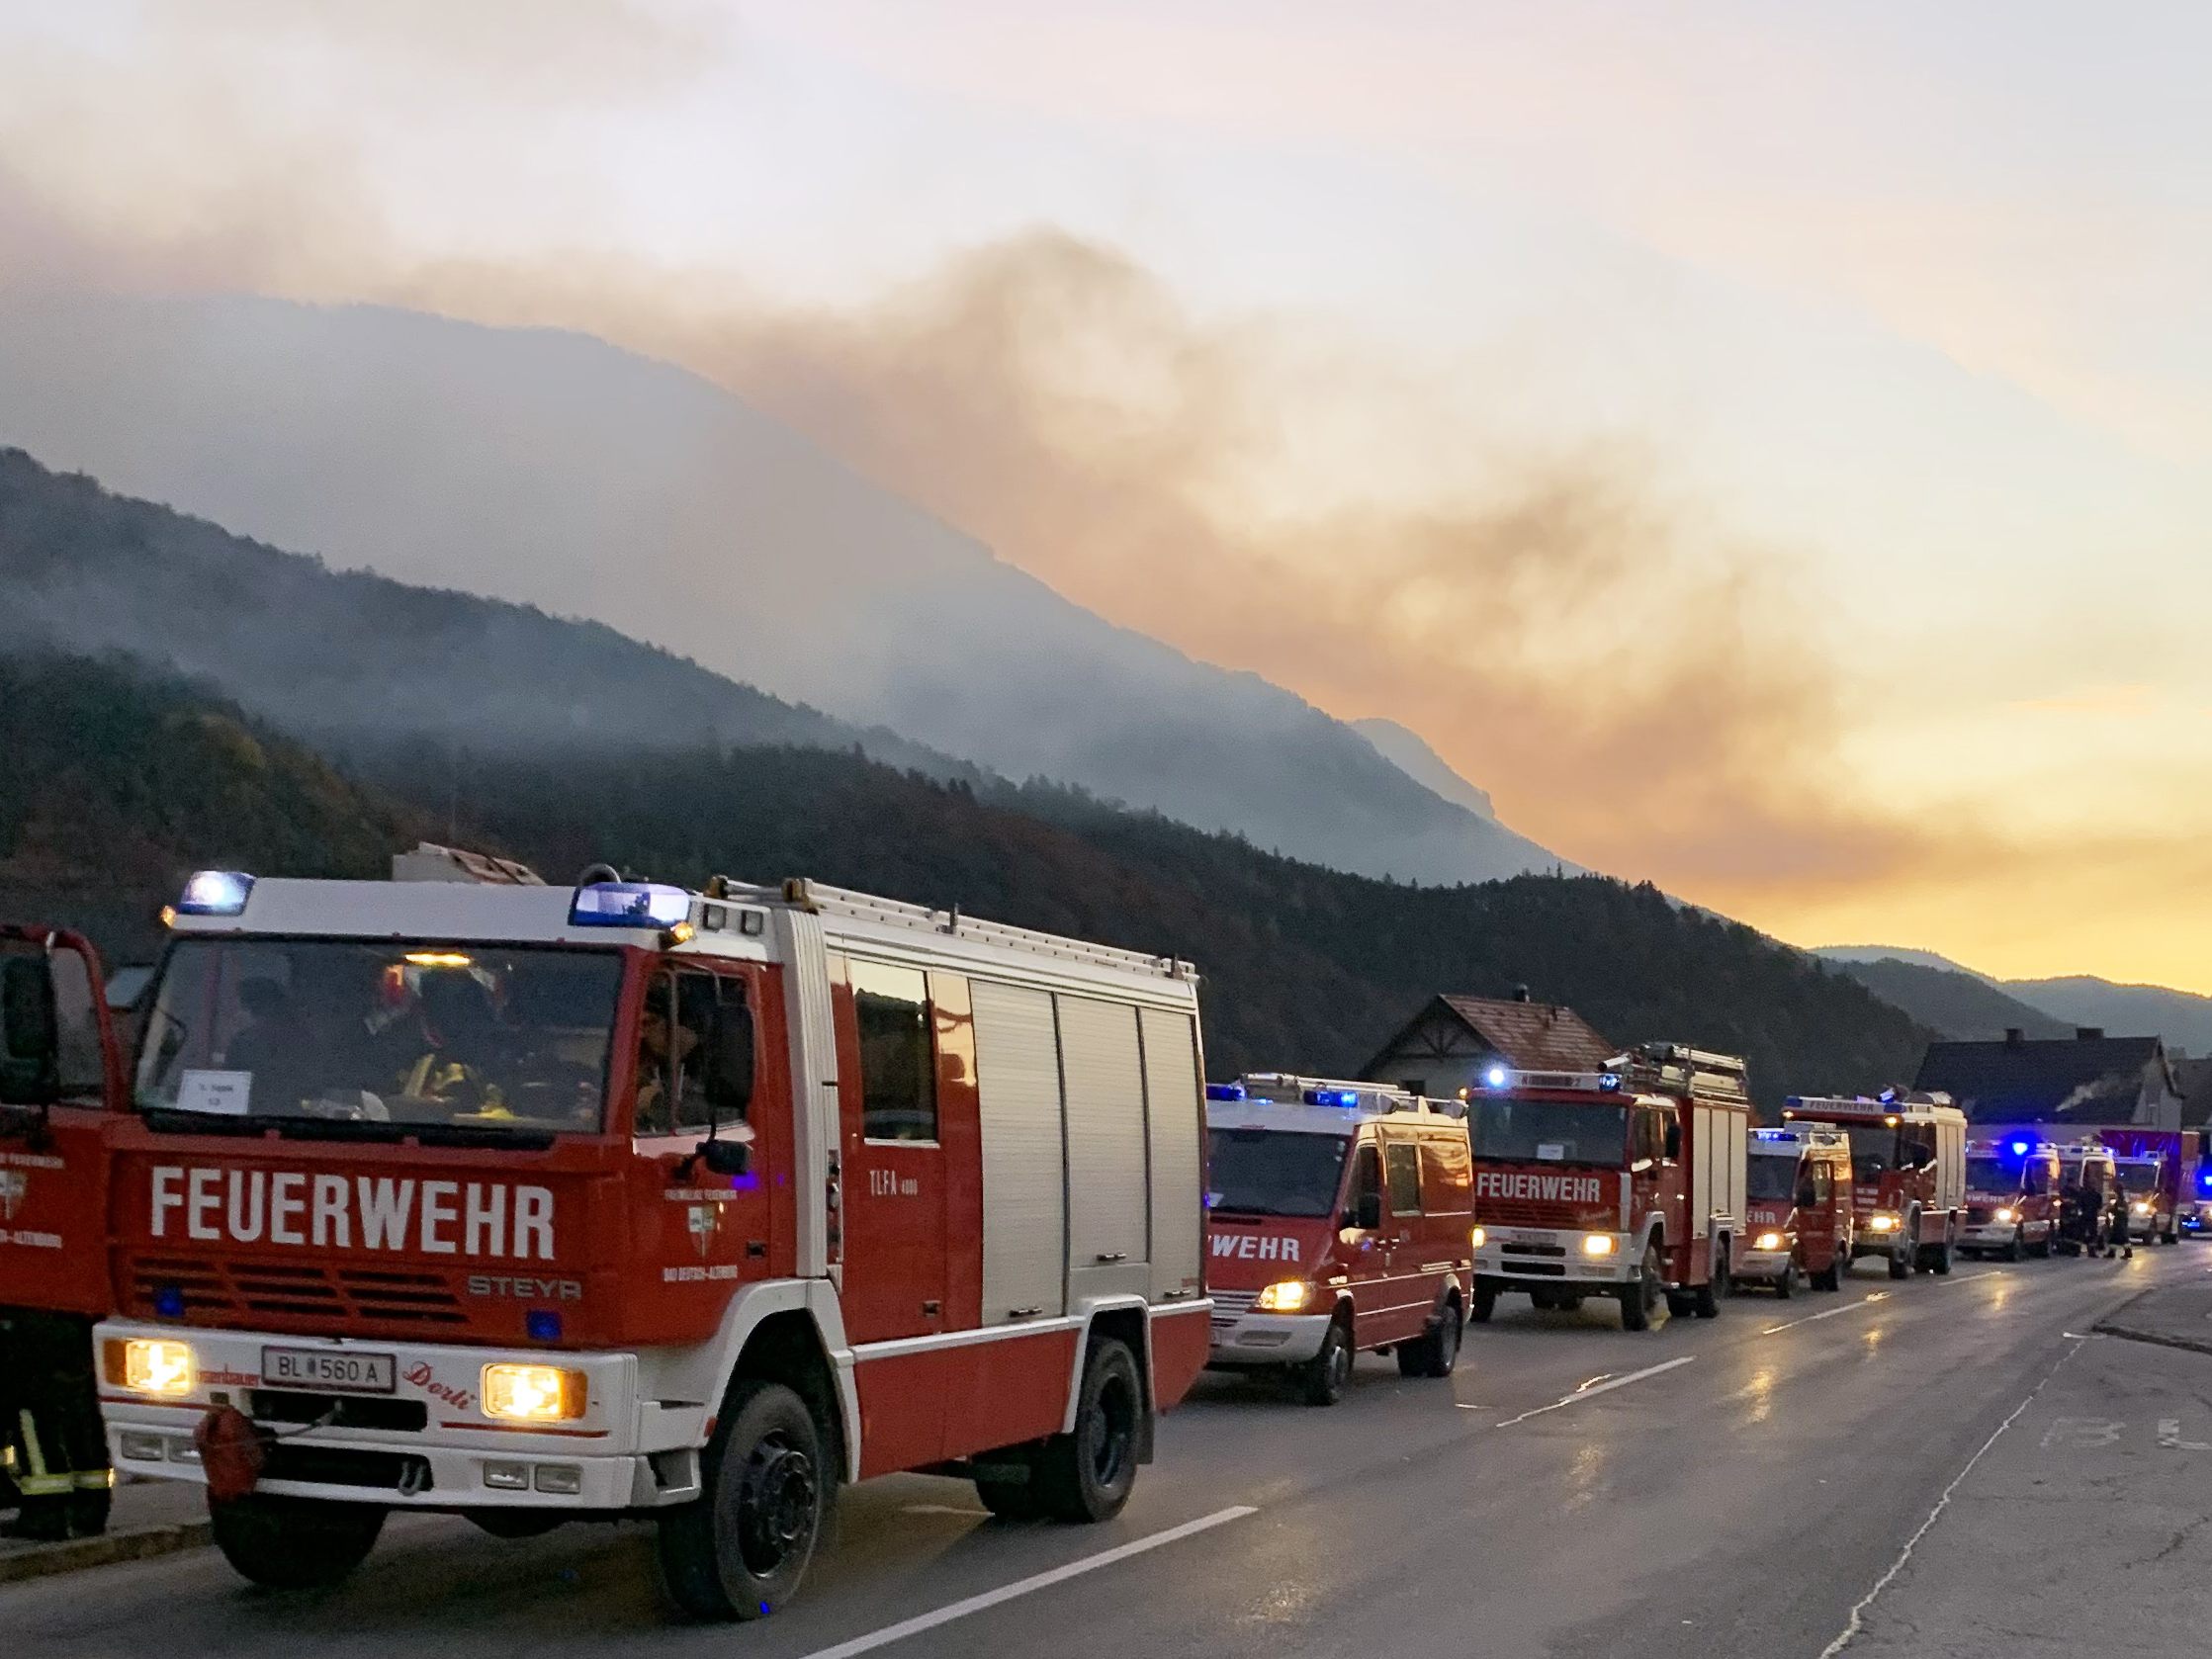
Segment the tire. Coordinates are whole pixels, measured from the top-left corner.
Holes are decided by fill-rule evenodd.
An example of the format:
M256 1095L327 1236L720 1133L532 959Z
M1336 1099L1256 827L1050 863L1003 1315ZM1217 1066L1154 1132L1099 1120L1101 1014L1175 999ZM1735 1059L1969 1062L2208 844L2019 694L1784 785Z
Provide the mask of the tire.
M252 1583L273 1590L323 1588L340 1583L370 1555L386 1519L386 1509L376 1505L268 1495L252 1495L210 1506L212 1537L235 1572Z
M1887 1260L1888 1276L1894 1280L1902 1280L1910 1275L1917 1251L1906 1251L1894 1246Z
M1333 1407L1342 1399L1350 1380L1353 1358L1352 1336L1340 1317L1331 1323L1318 1353L1296 1372L1301 1398L1309 1407Z
M1795 1293L1797 1273L1795 1262L1787 1263L1780 1275L1776 1278L1774 1286L1777 1299L1789 1300Z
M1474 1289L1470 1317L1472 1322L1478 1324L1489 1323L1494 1312L1498 1293L1494 1286L1477 1283Z
M1081 1382L1073 1431L1048 1439L1033 1460L1032 1484L1040 1511L1048 1518L1071 1524L1093 1524L1112 1519L1124 1507L1133 1488L1143 1440L1146 1405L1142 1376L1128 1347L1115 1339L1097 1339L1092 1348Z
M2022 1260L2027 1250L2024 1240L2024 1229L2016 1228L2014 1236L2007 1246L2000 1252L2001 1259L2008 1263L2016 1263Z
M730 1389L702 1461L702 1497L661 1514L657 1551L668 1596L685 1615L703 1620L751 1620L770 1615L797 1593L820 1537L828 1508L830 1476L817 1424L802 1398L782 1383L743 1378Z
M1652 1326L1661 1293L1659 1251L1654 1243L1645 1250L1638 1280L1623 1285L1618 1293L1624 1330L1636 1332L1648 1331Z
M480 1509L464 1512L465 1519L490 1536L507 1540L519 1540L545 1535L560 1528L570 1518L561 1512L533 1509Z
M1937 1276L1946 1276L1952 1271L1953 1262L1953 1248L1949 1240L1933 1248L1931 1255L1931 1269Z
M978 1499L991 1514L1006 1520L1024 1521L1040 1519L1042 1511L1037 1495L1033 1462L1028 1457L1010 1454L993 1454L993 1466L1019 1464L1018 1478L977 1478L975 1483Z
M1418 1342L1398 1345L1396 1357L1400 1374L1407 1377L1447 1378L1452 1374L1460 1350L1462 1333L1460 1305L1456 1296L1448 1296L1438 1317Z
M1730 1275L1728 1269L1725 1245L1711 1268L1708 1281L1697 1287L1691 1298L1692 1310L1697 1318L1709 1320L1719 1317L1725 1299L1728 1292Z
M1840 1289L1840 1259L1832 1254L1828 1266L1809 1274L1809 1282L1813 1289L1822 1292L1832 1292Z

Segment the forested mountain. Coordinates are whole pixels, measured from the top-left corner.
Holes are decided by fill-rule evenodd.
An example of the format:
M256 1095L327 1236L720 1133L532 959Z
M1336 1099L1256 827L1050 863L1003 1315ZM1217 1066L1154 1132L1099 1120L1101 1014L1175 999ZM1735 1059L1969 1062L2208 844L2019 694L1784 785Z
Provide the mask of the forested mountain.
M1414 781L1356 732L1262 676L1205 663L1083 608L737 396L694 375L574 332L492 328L382 306L312 306L254 297L0 299L0 441L275 544L408 581L463 588L595 620L738 680L906 738L1009 777L1048 776L1339 868L1427 880L1472 880L1555 866L1555 855ZM141 649L141 641L79 635L81 647ZM245 591L248 620L282 619Z
M1947 1038L1965 1040L1991 1040L2003 1037L2009 1029L2018 1029L2031 1038L2072 1037L2074 1027L1969 972L1886 957L1872 960L1838 962L1837 971L1868 986L1874 993Z
M219 864L274 873L375 874L387 854L429 832L522 857L557 881L601 858L664 879L694 883L717 871L759 881L799 874L1001 919L1190 958L1201 967L1209 1070L1218 1075L1256 1066L1342 1072L1358 1065L1430 994L1446 989L1498 995L1524 982L1540 997L1571 1003L1615 1039L1671 1038L1746 1053L1763 1100L1794 1091L1875 1087L1910 1075L1926 1033L1860 986L1744 927L1672 906L1656 891L1590 877L1523 877L1494 884L1428 889L1341 874L1056 788L943 780L818 748L706 744L658 751L579 739L561 751L459 751L434 739L397 741L336 767L222 699L125 662L14 656L0 686L0 902L47 920L81 920L127 956L150 945L153 912L190 867Z

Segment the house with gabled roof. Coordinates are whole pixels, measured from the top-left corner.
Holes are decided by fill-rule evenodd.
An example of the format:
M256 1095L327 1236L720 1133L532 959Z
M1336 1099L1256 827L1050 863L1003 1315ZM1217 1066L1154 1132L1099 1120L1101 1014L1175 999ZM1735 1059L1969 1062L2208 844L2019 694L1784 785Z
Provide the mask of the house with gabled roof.
M2079 1027L2072 1038L2029 1039L2016 1027L1998 1041L1941 1041L1929 1044L1914 1087L1948 1092L1974 1122L2133 1125L2175 1129L2181 1121L2182 1096L2163 1041L2158 1036L2110 1037L2099 1027Z
M1487 999L1456 994L1439 994L1388 1040L1358 1074L1360 1080L1390 1084L1433 1097L1449 1097L1477 1084L1485 1070L1500 1063L1517 1070L1584 1072L1599 1071L1622 1049L1599 1033L1569 1006L1533 1002L1524 987L1510 999Z

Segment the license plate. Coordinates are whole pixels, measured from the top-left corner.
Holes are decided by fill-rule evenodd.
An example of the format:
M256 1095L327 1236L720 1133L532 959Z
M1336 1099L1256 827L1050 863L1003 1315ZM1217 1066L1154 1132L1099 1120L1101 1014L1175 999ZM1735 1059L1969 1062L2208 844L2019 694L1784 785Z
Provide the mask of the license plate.
M1517 1229L1508 1229L1493 1235L1504 1242L1520 1244L1548 1244L1553 1242L1553 1236L1548 1232L1541 1230Z
M264 1386L298 1386L325 1390L391 1394L396 1391L396 1359L393 1354L335 1351L266 1348L262 1351L262 1371Z

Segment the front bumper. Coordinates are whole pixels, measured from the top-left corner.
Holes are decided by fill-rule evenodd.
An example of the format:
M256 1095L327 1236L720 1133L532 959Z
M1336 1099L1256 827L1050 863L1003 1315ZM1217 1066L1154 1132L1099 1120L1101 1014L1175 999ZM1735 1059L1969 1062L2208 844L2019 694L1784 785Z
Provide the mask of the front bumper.
M2025 1241L2039 1238L2048 1231L2048 1223L2016 1221L2006 1223L1970 1223L1964 1226L1958 1242L1967 1248L1988 1249L2009 1248L2016 1240Z
M101 1397L111 1454L118 1471L154 1478L203 1481L192 1432L211 1408L228 1404L274 1436L258 1492L422 1509L522 1509L607 1511L656 1508L697 1496L701 1413L639 1398L637 1355L285 1337L119 1322L98 1326L95 1343L146 1336L190 1345L197 1374L191 1393L171 1400L129 1392L102 1378ZM508 1424L487 1418L478 1407L484 1365L507 1361L556 1365L586 1374L584 1415L558 1425ZM350 1355L392 1355L396 1384L392 1392L343 1393L263 1382L263 1350L276 1348ZM316 1422L335 1408L336 1422Z
M1738 1257L1734 1269L1736 1278L1750 1280L1766 1280L1779 1279L1794 1262L1794 1249L1771 1251L1743 1251Z
M1208 1364L1225 1367L1300 1363L1317 1357L1334 1315L1330 1312L1290 1315L1245 1312L1227 1321L1216 1315L1212 1329Z
M1629 1234L1592 1230L1513 1230L1490 1234L1473 1255L1476 1278L1500 1282L1510 1289L1527 1289L1546 1285L1610 1288L1641 1279L1641 1261ZM1611 1253L1590 1256L1583 1247L1586 1237L1611 1239Z

